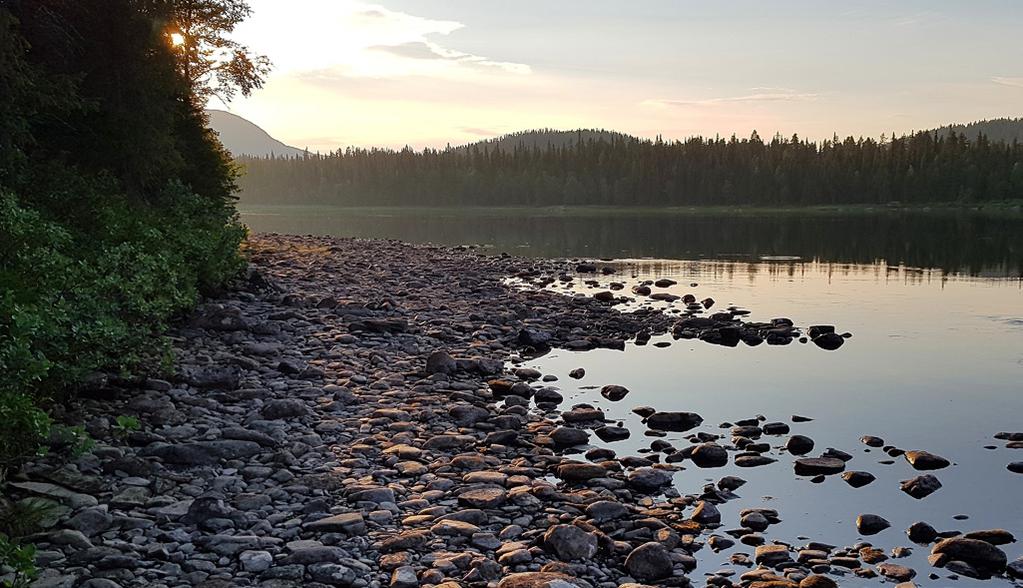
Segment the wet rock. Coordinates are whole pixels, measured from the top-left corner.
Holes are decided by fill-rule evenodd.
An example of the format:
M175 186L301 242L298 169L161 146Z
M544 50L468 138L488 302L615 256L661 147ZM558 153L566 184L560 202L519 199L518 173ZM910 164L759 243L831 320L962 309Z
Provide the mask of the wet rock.
M919 499L925 498L942 487L941 482L934 476L930 474L925 474L909 480L905 480L900 483L901 490L914 498Z
M1023 579L1023 557L1020 557L1012 562L1007 564L1006 571L1009 576L1016 579Z
M572 482L582 482L597 478L605 477L607 473L605 468L598 464L572 462L560 465L557 469L557 475L560 479Z
M946 459L926 451L916 450L908 451L904 454L905 458L915 470L935 470L944 468L949 466L950 462Z
M884 446L884 441L882 438L870 435L866 435L860 438L860 442L870 447L879 448Z
M811 438L801 435L792 435L786 443L786 448L792 455L805 455L814 449L814 442Z
M824 333L812 338L812 342L820 348L825 350L832 351L839 349L844 344L845 340L843 337L835 333Z
M693 449L690 457L697 466L703 468L713 468L722 467L728 464L729 459L727 451L722 447L716 444L710 443L706 443L697 446Z
M779 544L759 545L755 548L754 560L757 565L774 566L791 561L791 555L787 546Z
M998 573L1004 570L1007 564L1007 556L1001 549L985 541L977 539L970 539L963 537L952 537L938 542L932 549L931 554L944 556L952 560L962 561L974 567L981 572L992 573Z
M589 434L586 430L570 427L559 427L550 434L551 438L558 447L570 447L578 445L585 445L589 440Z
M648 542L637 547L630 552L625 561L626 569L632 577L641 580L658 580L671 576L673 569L672 560L669 552L662 543Z
M585 376L585 372L584 368L575 368L568 373L569 377L576 379L581 379Z
M800 581L798 588L838 588L838 583L826 576L820 575L810 575Z
M821 457L819 458L802 458L795 460L794 465L796 475L803 476L826 475L836 474L845 470L845 461L835 458Z
M650 429L677 432L682 432L690 430L702 424L703 420L698 414L687 412L655 412L647 418L646 424Z
M628 428L616 426L606 426L595 429L594 432L598 438L606 442L614 442L624 440L630 438L631 434Z
M915 543L922 544L928 544L935 540L938 536L938 532L932 526L925 522L915 522L906 531L908 538Z
M711 503L704 501L699 501L690 518L702 525L709 525L721 523L721 515L718 509Z
M1010 472L1018 474L1023 474L1023 461L1019 462L1014 462L1007 464L1007 468Z
M888 579L898 582L905 582L911 580L916 574L915 570L908 567L891 563L881 563L876 568L879 574Z
M856 523L857 529L861 535L869 536L877 534L891 526L890 522L878 515L870 514L862 514L857 517Z
M1007 545L1017 541L1012 533L1003 529L991 529L989 530L980 530L967 533L963 535L964 538L971 539L976 539L984 541L993 545Z
M670 484L673 476L672 472L651 467L641 467L630 472L627 476L628 484L633 488L642 492L652 492Z
M617 385L607 385L602 388L600 392L601 396L611 401L617 402L625 398L629 394L629 390L623 386Z
M563 560L567 561L578 560L588 560L596 554L597 548L597 539L595 535L587 532L573 525L554 525L544 535L544 547Z
M848 471L842 474L842 479L853 488L859 488L868 485L876 479L875 476L868 472L856 471Z

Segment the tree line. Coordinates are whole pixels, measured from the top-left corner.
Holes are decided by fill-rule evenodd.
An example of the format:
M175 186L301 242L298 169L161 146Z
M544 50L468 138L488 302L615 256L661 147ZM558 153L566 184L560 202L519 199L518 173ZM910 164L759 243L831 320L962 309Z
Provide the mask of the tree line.
M692 206L725 205L786 206L852 204L987 202L1023 198L1023 145L1019 142L994 142L981 135L973 139L948 130L923 132L892 138L835 138L821 142L776 136L765 142L755 132L748 138L691 138L683 141L645 140L606 131L582 131L572 134L536 131L458 148L403 150L349 148L325 154L309 154L303 157L239 158L246 173L240 182L243 202L267 204L328 204L354 206Z
M52 425L48 413L98 374L156 366L166 350L159 335L171 319L192 307L203 293L218 290L244 267L238 248L245 232L235 213L236 168L207 123L202 107L211 92L226 96L260 87L267 63L227 38L229 31L249 13L245 0L6 0L0 3L0 421L0 490L7 474L41 450L85 444L82 428ZM32 560L13 540L34 530L24 516L11 515L11 505L0 493L0 566L13 565L24 582Z

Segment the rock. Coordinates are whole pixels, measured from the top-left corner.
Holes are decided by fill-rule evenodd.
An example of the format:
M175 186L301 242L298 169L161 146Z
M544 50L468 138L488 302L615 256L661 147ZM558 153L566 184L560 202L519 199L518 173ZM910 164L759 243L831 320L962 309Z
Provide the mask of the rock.
M589 588L590 584L562 573L548 572L526 572L511 574L505 577L498 583L497 588Z
M925 474L909 480L905 480L900 483L901 490L914 498L919 499L925 498L942 487L941 482L934 476L930 474Z
M836 350L844 344L845 340L843 337L835 333L824 333L812 338L812 342L820 348L830 351Z
M993 545L1005 545L1017 541L1012 533L1003 529L991 529L989 530L980 530L967 533L963 535L964 538L981 540L989 543Z
M755 563L759 565L772 566L791 561L791 557L787 546L779 544L770 544L768 545L760 545L755 548L754 559Z
M687 412L655 412L647 418L646 424L650 429L677 432L682 432L690 430L702 424L703 420L698 414Z
M627 481L630 486L637 490L644 492L653 492L671 483L673 476L672 472L651 467L640 467L630 472L627 476Z
M915 522L906 531L908 538L915 543L924 544L928 544L935 540L938 536L938 532L930 525L925 522Z
M672 559L665 546L657 542L647 542L632 550L625 560L625 568L632 577L642 580L659 580L671 576L673 571Z
M708 525L719 524L721 521L721 515L718 509L711 503L704 501L699 501L690 518L694 521L703 525Z
M267 402L261 409L261 413L263 417L269 420L279 420L291 418L299 418L308 414L309 410L304 402L296 399L276 399Z
M1018 474L1023 474L1023 461L1019 462L1012 462L1007 465L1007 468L1010 472Z
M727 451L722 447L716 444L710 443L698 445L693 449L690 457L697 466L703 468L714 468L726 466L729 460Z
M856 471L848 471L843 473L842 479L853 488L859 488L869 484L875 480L875 476L868 472Z
M798 588L838 588L838 584L829 577L821 575L810 575L800 581Z
M589 440L589 433L585 430L572 427L558 427L549 435L555 444L560 447L570 447L580 445L585 445Z
M1006 570L1008 575L1013 578L1019 579L1023 579L1023 557L1020 557L1012 562L1007 564Z
M814 449L814 441L808 437L801 435L792 435L786 443L786 449L793 455L805 455Z
M364 535L367 530L365 522L361 513L355 512L350 512L331 516L307 523L303 526L306 530L314 532L329 533L337 532L352 535Z
M857 517L856 524L859 533L867 536L874 535L890 527L890 522L880 516L872 514L862 514Z
M835 458L821 457L819 458L800 458L795 461L794 466L796 475L803 476L826 475L836 474L845 470L845 461Z
M92 537L106 530L111 526L113 519L105 507L95 507L82 510L67 522L67 526L80 532L87 537Z
M626 506L618 502L607 500L599 500L588 505L585 510L587 516L595 522L603 522L620 519L626 516L629 511Z
M861 443L874 448L879 448L883 447L885 443L883 439L879 437L871 435L866 435L860 438Z
M876 568L878 572L884 577L897 582L903 582L911 580L916 574L915 570L907 567L891 563L880 563Z
M547 550L552 552L559 558L566 561L577 560L587 560L593 557L597 550L597 539L595 535L587 532L573 525L562 525L552 526L544 535L544 545Z
M414 588L419 586L419 581L414 568L410 566L401 566L393 571L390 584L391 588Z
M559 465L556 471L559 478L566 481L575 482L582 482L596 478L602 478L606 476L607 472L605 468L598 464L575 462L570 462Z
M355 572L350 568L336 563L324 562L312 564L307 566L307 572L313 581L331 586L351 586L357 577Z
M459 504L466 507L483 509L494 508L498 508L505 504L507 492L502 488L496 487L483 487L462 492L458 497Z
M594 433L604 442L614 442L628 439L631 435L630 431L625 427L613 426L605 426L594 429Z
M273 563L273 557L268 551L251 551L243 551L239 556L239 562L243 570L252 573L260 573L269 569Z
M569 377L576 379L580 379L584 377L586 372L585 372L584 368L575 368L568 373Z
M550 332L543 330L531 328L524 328L518 332L517 340L520 345L533 347L537 349L548 349L552 336Z
M458 370L458 365L455 359L447 352L443 350L438 350L433 352L427 357L426 364L426 372L429 374L453 374Z
M629 390L623 386L617 385L607 385L602 388L600 392L601 396L611 401L616 402L622 400L629 394Z
M74 492L58 485L40 482L10 482L7 487L14 488L64 504L74 509L89 507L94 507L98 505L98 500L91 495Z
M217 464L222 460L245 458L263 452L263 447L256 442L235 440L223 440L216 440L174 444L154 443L139 451L139 455L145 457L155 457L169 464L192 466Z
M78 550L84 550L93 548L93 544L82 532L69 529L61 529L48 534L49 541L58 545L66 545Z
M935 470L944 468L949 466L950 462L946 459L926 451L915 450L904 453L905 458L915 470Z
M963 537L951 537L938 542L931 550L931 555L943 555L952 560L962 561L982 572L991 573L998 573L1004 570L1007 564L1007 556L1001 549L985 541L977 539L970 539Z

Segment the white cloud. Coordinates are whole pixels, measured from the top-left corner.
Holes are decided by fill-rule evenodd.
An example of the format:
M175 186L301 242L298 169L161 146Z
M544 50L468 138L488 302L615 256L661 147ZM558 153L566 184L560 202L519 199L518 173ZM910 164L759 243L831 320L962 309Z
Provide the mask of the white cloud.
M442 38L466 27L462 22L422 17L354 0L294 0L285 3L278 0L252 0L253 16L239 27L237 36L256 50L269 55L275 66L274 76L307 77L310 73L329 71L334 75L352 78L393 78L417 75L443 78L466 77L485 70L493 74L530 74L532 69L525 64L502 61L459 51L442 44Z
M643 104L657 106L710 106L728 104L749 103L784 102L807 102L817 100L822 95L815 93L804 93L784 88L752 88L749 94L732 96L716 97L701 99L652 99L644 101Z
M996 84L1005 86L1023 88L1023 77L994 77L990 80Z

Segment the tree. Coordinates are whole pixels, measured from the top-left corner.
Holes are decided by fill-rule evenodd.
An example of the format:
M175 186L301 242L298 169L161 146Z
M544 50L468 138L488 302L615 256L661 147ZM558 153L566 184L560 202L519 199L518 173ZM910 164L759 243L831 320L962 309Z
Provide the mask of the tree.
M267 57L253 53L249 48L227 37L252 12L246 0L171 0L172 7L167 37L179 55L179 67L182 74L192 87L198 104L203 105L214 96L226 103L233 99L238 92L247 97L253 91L262 87L271 65Z

